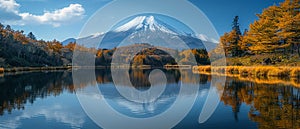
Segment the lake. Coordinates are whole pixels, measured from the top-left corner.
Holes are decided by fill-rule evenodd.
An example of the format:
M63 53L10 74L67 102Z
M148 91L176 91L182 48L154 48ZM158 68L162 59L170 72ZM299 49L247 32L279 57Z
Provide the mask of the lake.
M288 84L271 84L239 79L232 77L227 77L225 83L216 88L218 93L220 102L213 113L208 120L203 123L199 123L199 116L209 92L212 76L200 74L196 76L184 74L191 74L188 72L180 72L177 70L162 70L167 78L166 87L161 95L156 99L149 103L142 103L130 101L122 96L116 89L110 70L95 70L95 81L87 80L79 86L74 86L71 71L42 72L20 73L4 75L0 78L0 128L16 128L33 129L31 128L44 129L63 128L67 129L71 128L83 128L92 129L100 128L84 111L78 99L76 94L83 90L88 90L95 87L101 91L101 95L99 101L104 101L112 107L116 111L128 117L140 119L157 116L165 112L174 105L178 94L182 95L181 99L189 101L195 95L188 92L180 92L181 87L197 82L197 92L194 103L187 115L172 128L241 128L245 129L262 128L300 128L300 89ZM137 90L142 91L147 91L151 85L148 76L152 70L132 70L127 72L129 73L130 81ZM113 123L115 120L108 116L95 116ZM183 107L175 111L179 113L186 107ZM143 125L137 124L138 128L143 128ZM126 85L121 88L131 87ZM159 124L165 124L162 120ZM101 110L101 106L96 108Z

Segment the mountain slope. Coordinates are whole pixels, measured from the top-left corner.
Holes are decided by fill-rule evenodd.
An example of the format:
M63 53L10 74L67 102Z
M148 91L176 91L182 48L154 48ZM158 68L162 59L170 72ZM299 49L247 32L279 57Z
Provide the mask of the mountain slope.
M72 43L76 42L76 39L74 38L69 38L61 42L63 46L65 46L72 42Z
M173 27L158 19L153 16L137 16L131 20L121 25L106 33L102 33L95 35L88 36L86 37L77 39L77 43L78 43L87 47L95 47L102 48L111 49L115 47L125 46L136 43L147 43L151 44L155 46L161 46L170 48L175 49L183 49L192 48L190 49L199 48L205 48L202 41L198 38L191 35L188 35ZM206 43L206 45L211 46L210 44L213 46L208 48L213 48L217 45L215 45L213 43ZM103 41L100 43L101 39Z

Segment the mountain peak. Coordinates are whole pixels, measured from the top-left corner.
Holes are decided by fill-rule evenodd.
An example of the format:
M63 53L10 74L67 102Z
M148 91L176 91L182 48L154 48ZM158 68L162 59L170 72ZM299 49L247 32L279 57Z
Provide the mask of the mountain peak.
M141 30L146 31L150 30L151 31L162 31L167 33L176 34L177 31L173 28L169 26L165 23L161 21L156 19L154 16L150 15L151 16L138 16L134 18L128 22L120 26L113 31L116 32L123 32L132 30L133 31L139 31Z
M155 20L154 16L149 16L145 17L145 18L142 23L143 24L141 24L136 28L139 29L140 28L149 29L153 31L155 31L155 26L158 26Z
M155 24L155 20L154 16L147 16L149 17L145 17L145 19L143 23L143 24L147 25L151 25Z

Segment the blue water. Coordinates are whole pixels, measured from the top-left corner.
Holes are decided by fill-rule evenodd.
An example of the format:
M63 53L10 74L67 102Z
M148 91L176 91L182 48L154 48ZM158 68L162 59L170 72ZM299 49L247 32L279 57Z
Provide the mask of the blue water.
M7 75L0 78L0 107L1 111L0 120L0 128L43 129L51 129L55 128L64 129L75 129L79 128L94 129L101 128L85 113L78 100L76 95L77 89L73 84L71 72L65 71L60 72L53 72L27 73L15 75ZM200 124L198 121L200 113L209 91L210 85L210 81L208 76L203 75L204 80L199 85L198 94L195 102L189 113L177 124L172 128L187 128L191 129L196 128L236 128L251 129L256 128L281 127L285 128L292 127L299 127L298 118L294 117L298 114L288 114L291 112L279 113L285 109L280 107L292 105L290 103L280 103L276 101L290 96L297 95L299 89L291 86L271 85L262 85L249 82L244 82L231 78L227 78L224 92L220 99L221 101L212 115L205 123ZM155 101L151 103L139 103L128 100L120 95L116 90L111 78L110 72L104 71L97 71L97 85L102 94L102 101L106 101L113 109L122 114L134 118L144 118L153 117L166 111L171 107L178 96L180 87L188 82L175 79L167 83L167 87L162 95ZM280 124L276 125L270 124L275 121L279 122L284 119L290 125ZM299 113L299 108L295 106L289 109ZM265 113L273 113L272 110L277 111L276 117L269 115ZM182 98L189 100L192 95L186 94ZM294 116L290 118L282 115L284 114ZM106 116L97 116L109 119L112 117ZM256 94L259 88L262 93ZM270 96L263 94L268 91ZM300 100L298 95L294 100ZM92 85L88 84L82 88L91 86ZM257 101L254 99L262 99L262 101ZM157 123L163 125L164 121ZM140 124L138 128L144 128ZM267 106L262 110L263 105ZM261 97L257 95L265 95ZM100 111L102 107L98 107ZM109 121L114 121L114 118Z

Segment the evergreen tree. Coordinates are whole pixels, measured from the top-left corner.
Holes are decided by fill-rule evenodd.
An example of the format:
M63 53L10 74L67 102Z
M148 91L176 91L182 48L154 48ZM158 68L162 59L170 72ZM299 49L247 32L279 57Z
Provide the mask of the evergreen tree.
M5 29L10 32L12 31L11 26L9 25L7 25Z
M29 38L33 40L37 40L36 39L35 35L31 32L29 32L27 36Z
M239 18L240 17L236 16L235 17L232 24L232 30L235 30L238 35L241 35L240 26L239 25L239 21L238 23Z
M238 15L237 17L236 15L233 21L232 28L231 32L227 33L225 33L222 37L221 35L220 41L220 45L222 46L225 51L225 55L228 57L235 57L240 56L242 52L241 49L240 45L241 33L238 21L239 19Z

